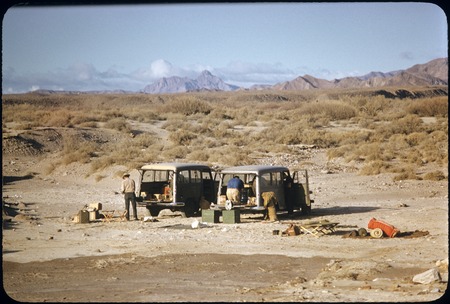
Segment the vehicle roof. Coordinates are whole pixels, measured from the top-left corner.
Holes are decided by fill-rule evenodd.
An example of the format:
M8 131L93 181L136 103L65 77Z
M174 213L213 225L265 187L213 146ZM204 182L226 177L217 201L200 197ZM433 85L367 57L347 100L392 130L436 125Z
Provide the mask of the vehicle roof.
M245 166L238 166L225 168L220 171L220 173L229 174L234 174L232 173L240 174L238 173L245 174L261 174L273 172L288 171L290 170L286 167L280 166L257 165L256 165L249 165Z
M184 163L169 162L165 163L144 164L140 169L143 170L165 170L178 171L188 169L211 170L211 168L206 165L191 163Z

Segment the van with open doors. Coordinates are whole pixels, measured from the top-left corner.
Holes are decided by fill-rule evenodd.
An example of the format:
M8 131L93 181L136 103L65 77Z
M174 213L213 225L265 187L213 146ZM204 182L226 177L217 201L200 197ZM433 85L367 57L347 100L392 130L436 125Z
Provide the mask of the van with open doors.
M137 202L138 206L146 207L152 216L157 216L162 209L169 209L173 211L181 211L187 218L199 214L201 201L214 202L216 193L214 178L213 173L210 167L202 164L184 163L174 163L162 163L148 164L144 165L138 170L140 174L137 191L138 195Z
M298 171L292 172L286 167L280 166L251 165L249 166L241 166L231 167L223 169L218 172L217 207L227 209L238 208L242 210L261 211L265 210L262 194L265 192L273 192L278 202L276 208L280 211L286 211L291 214L296 210L301 211L302 215L311 213L311 204L313 201L310 196L308 173L305 169L304 173ZM240 202L232 202L226 198L227 186L228 181L237 175L243 181L244 185L241 195ZM302 177L303 182L299 181Z

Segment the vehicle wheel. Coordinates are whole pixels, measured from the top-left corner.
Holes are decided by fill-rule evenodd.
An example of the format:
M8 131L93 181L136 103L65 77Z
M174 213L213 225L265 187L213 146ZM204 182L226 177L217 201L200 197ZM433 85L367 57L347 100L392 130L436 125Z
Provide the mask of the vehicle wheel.
M301 214L303 215L307 215L311 214L311 206L303 205L301 208Z
M147 209L148 209L151 216L157 217L159 214L160 210L158 208L154 207L147 207Z
M198 211L198 208L195 208L195 205L193 201L192 200L188 200L185 205L184 209L182 211L183 216L186 217L191 217L195 216Z

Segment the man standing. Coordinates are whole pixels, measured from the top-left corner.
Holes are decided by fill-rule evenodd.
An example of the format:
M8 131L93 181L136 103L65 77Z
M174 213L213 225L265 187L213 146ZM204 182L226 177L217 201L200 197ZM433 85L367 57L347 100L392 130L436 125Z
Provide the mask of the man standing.
M240 204L241 202L241 192L244 188L244 184L243 181L237 176L235 176L227 182L227 189L226 193L227 199L234 203Z
M129 173L125 173L122 177L123 178L121 186L121 193L125 194L124 195L125 202L126 218L128 220L129 220L130 214L130 203L131 201L133 211L134 219L138 221L137 214L136 202L135 189L135 182L134 180L130 178L130 174Z

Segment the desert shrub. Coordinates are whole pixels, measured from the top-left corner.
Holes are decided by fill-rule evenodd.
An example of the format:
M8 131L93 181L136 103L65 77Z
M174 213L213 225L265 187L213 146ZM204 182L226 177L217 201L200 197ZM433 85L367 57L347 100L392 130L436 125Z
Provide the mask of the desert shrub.
M57 110L53 111L46 117L45 122L44 122L46 126L57 127L72 127L73 125L72 121L71 121L73 117L73 113L70 111L64 109L62 110Z
M132 143L133 145L139 148L146 148L151 146L156 142L154 134L148 133L143 133L138 135L133 139Z
M411 166L407 165L402 167L396 167L390 171L394 173L400 173L396 175L393 178L394 181L407 180L416 180L421 179L416 173L414 168Z
M169 101L162 107L162 111L167 112L178 113L182 114L186 116L192 115L197 113L208 114L211 112L212 108L207 102L203 101L191 96L180 95L179 97Z
M203 149L201 150L195 150L190 153L187 155L187 159L191 160L192 161L206 162L209 158L209 152Z
M348 104L344 103L340 101L322 101L324 102L309 103L300 107L299 111L301 115L315 115L328 117L331 120L337 120L350 119L356 115L356 109L352 106Z
M248 152L244 149L234 146L227 145L229 146L220 147L220 148L211 149L209 155L208 162L214 163L218 163L224 166L231 166L246 165L252 162L248 155Z
M107 128L119 131L124 132L126 133L131 131L131 128L129 124L124 117L117 117L109 120L105 123L104 127Z
M107 155L109 156L103 156L96 159L91 162L90 166L90 170L91 172L95 172L99 170L107 168L115 164L120 164L120 163L116 157L111 155Z
M426 140L428 135L426 133L422 132L415 132L408 134L405 139L408 144L412 147L422 145L420 144Z
M189 131L184 129L181 129L174 132L170 133L169 138L174 144L179 145L189 145L192 139L195 139L197 135Z
M80 140L74 136L68 136L63 139L63 146L61 162L65 165L75 162L84 163L89 163L92 157L96 156L97 145L95 143L83 140Z
M419 99L413 100L407 108L408 113L415 114L421 116L433 116L448 117L448 97L436 97L438 98L424 99Z
M435 171L426 173L423 177L424 180L428 180L435 181L445 180L447 179L445 175L442 171L439 170Z
M403 134L407 135L411 133L417 132L421 132L422 130L423 121L416 115L408 115L404 117L384 125L381 125L378 129L379 133L386 138L390 138L389 137L395 134Z
M171 117L168 119L163 123L162 128L168 131L178 131L176 130L187 128L187 124L185 120L181 117L175 118L176 117Z
M96 128L98 127L98 123L94 121L86 121L88 122L83 122L78 125L79 127L86 128Z
M190 151L189 150L187 147L179 146L172 146L162 151L162 154L165 159L174 160L178 159L182 159L186 157Z
M337 133L327 132L323 130L312 130L306 129L301 135L299 143L311 145L314 145L320 148L327 148L336 147L341 139L341 134Z
M382 173L388 172L388 170L391 166L388 163L381 160L376 160L364 164L364 165L359 172L359 174L364 175L376 175Z

